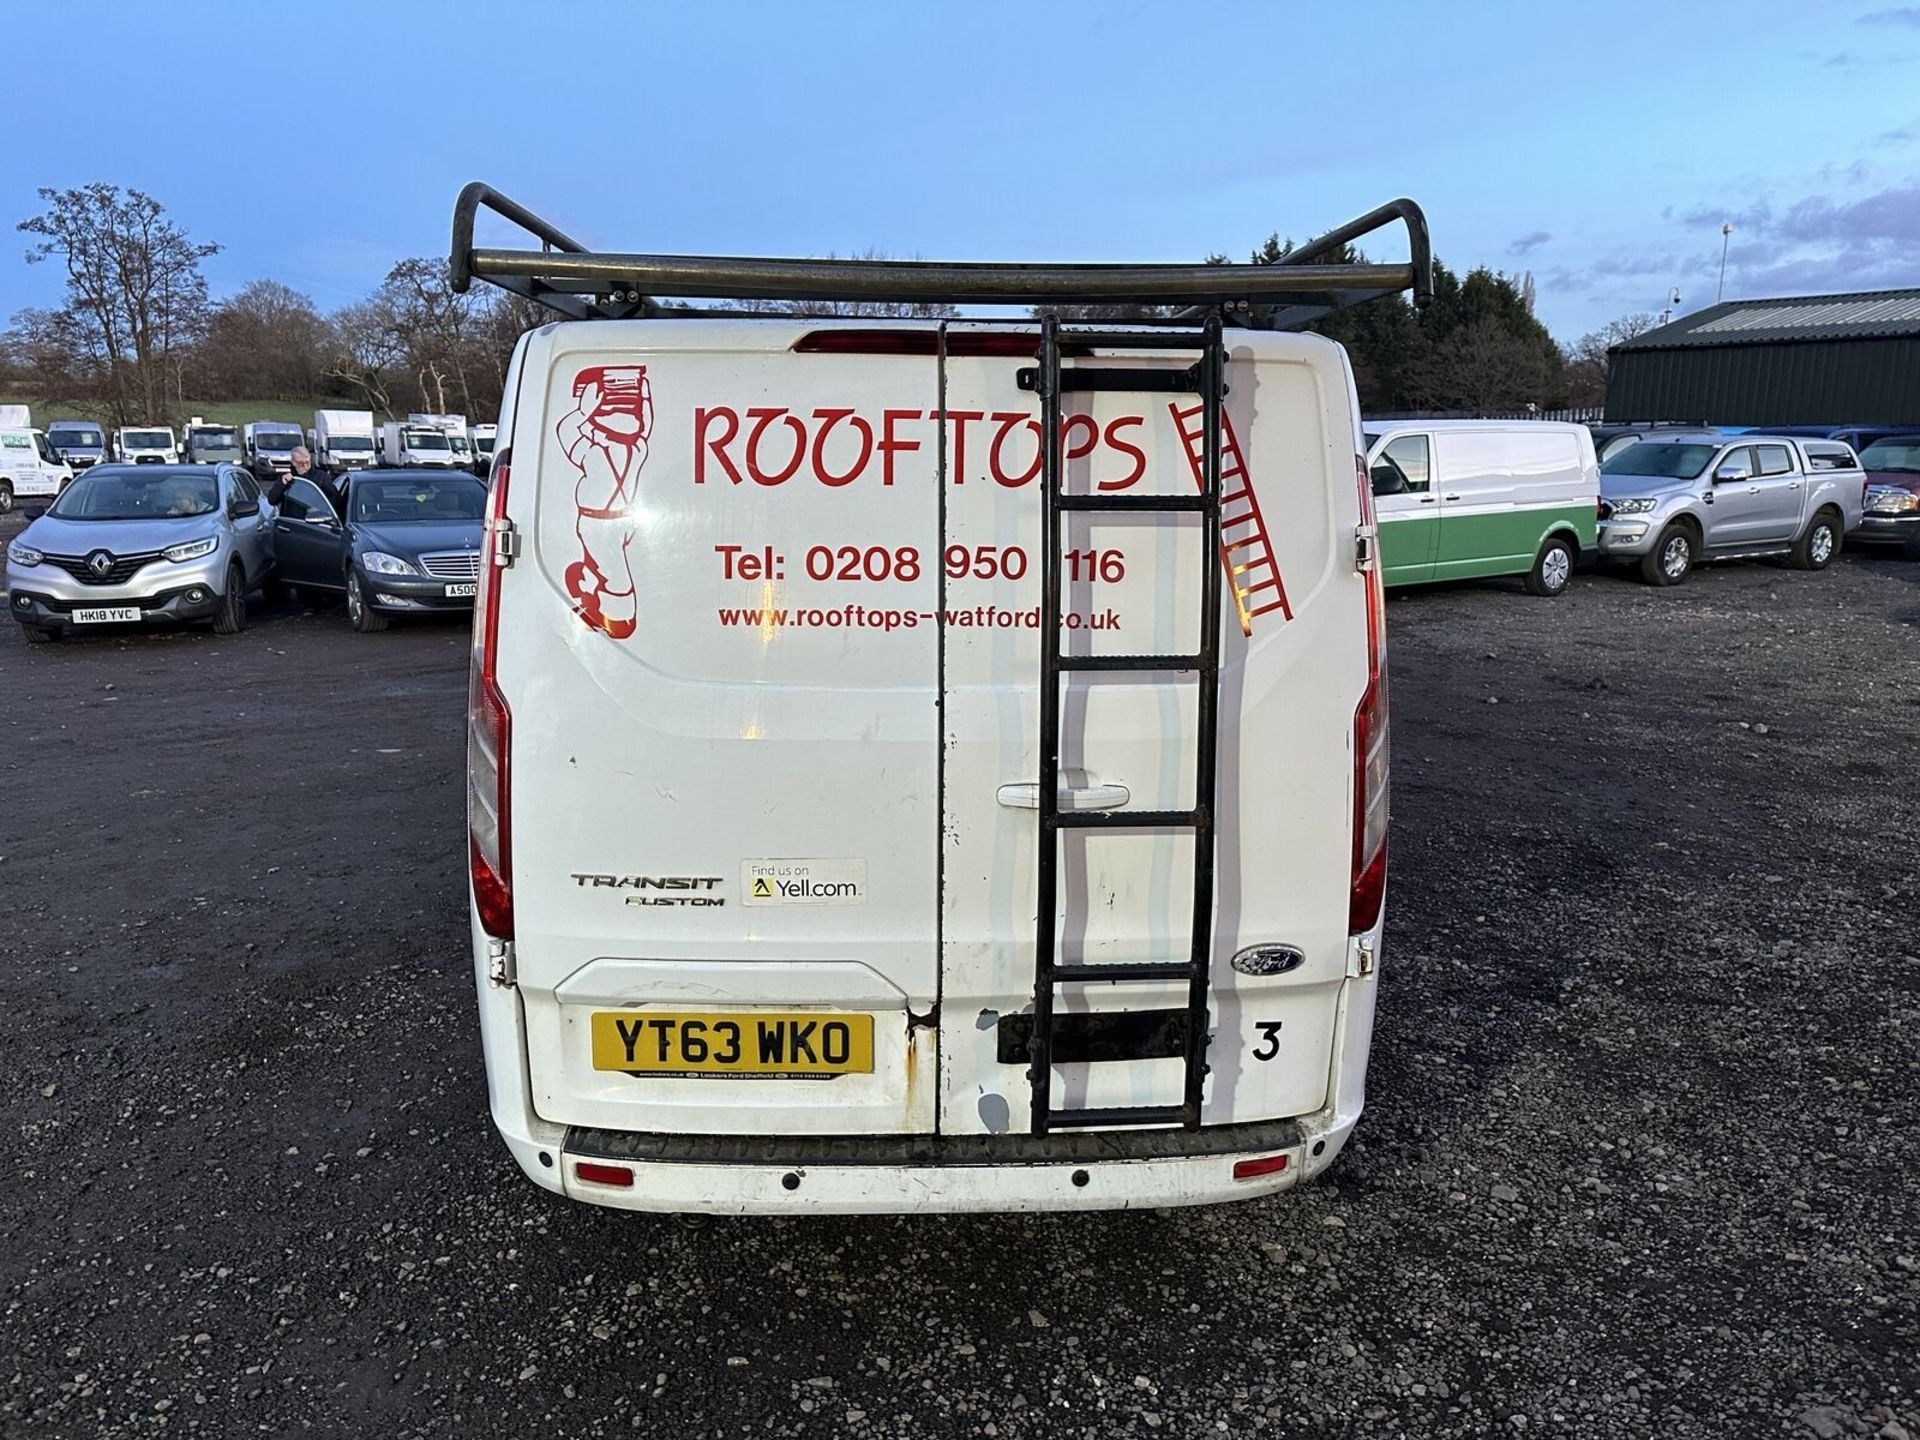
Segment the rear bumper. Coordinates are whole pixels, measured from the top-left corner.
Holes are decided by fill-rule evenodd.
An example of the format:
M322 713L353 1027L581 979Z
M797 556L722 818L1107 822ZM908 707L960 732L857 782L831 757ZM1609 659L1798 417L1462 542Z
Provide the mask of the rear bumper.
M860 1136L856 1137L666 1135L563 1127L534 1112L520 994L487 981L485 938L473 924L476 980L493 1123L528 1179L570 1199L634 1211L733 1214L971 1212L1170 1207L1255 1198L1291 1188L1333 1164L1362 1113L1379 971L1344 981L1337 1006L1326 1105L1306 1116L1187 1132L1163 1130L1073 1132L1037 1141L1027 1137ZM579 1177L581 1162L612 1164L631 1172L632 1184L599 1183ZM1288 1162L1279 1172L1236 1181L1234 1164L1284 1154ZM1036 1159L1032 1146L1052 1151Z
M627 1161L601 1154L595 1132L569 1132L558 1165L561 1192L573 1199L630 1210L739 1214L1035 1211L1172 1207L1253 1198L1293 1187L1303 1175L1312 1145L1299 1123L1284 1122L1278 1127L1231 1127L1236 1130L1283 1129L1292 1143L1204 1154L1128 1160L1058 1159L1034 1161L952 1158L920 1163L835 1159L831 1150L806 1163L706 1162L697 1159ZM1283 1156L1287 1165L1276 1174L1235 1181L1232 1168L1239 1160ZM632 1185L598 1183L580 1176L582 1162L633 1175ZM738 1137L672 1137L718 1153L738 1148ZM1212 1137L1203 1131L1142 1133L1200 1144ZM845 1153L857 1154L868 1137L845 1142ZM933 1137L915 1148L938 1151L941 1143Z

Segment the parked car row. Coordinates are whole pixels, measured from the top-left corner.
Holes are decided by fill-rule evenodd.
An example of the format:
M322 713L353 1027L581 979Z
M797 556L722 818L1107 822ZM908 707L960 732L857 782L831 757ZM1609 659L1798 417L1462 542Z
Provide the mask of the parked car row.
M319 411L309 449L336 462L338 504L312 480L293 480L276 508L261 491L304 437L295 425L187 426L189 454L219 457L197 465L146 461L92 462L76 476L40 431L0 427L0 511L17 495L59 496L7 551L11 613L35 641L94 624L210 620L226 634L245 624L245 594L264 585L291 583L316 596L341 595L356 631L378 632L396 615L470 608L477 580L485 489L452 463L368 466L370 413ZM1521 576L1530 594L1559 596L1583 556L1632 564L1650 585L1677 585L1701 562L1781 555L1803 570L1825 569L1848 540L1896 544L1920 560L1920 433L1877 438L1858 455L1839 439L1642 426L1625 446L1600 436L1609 457L1596 459L1596 436L1584 426L1534 421L1400 420L1377 423L1364 431L1384 580L1389 587L1477 577ZM452 457L447 430L415 420L389 424L397 449L438 438ZM478 444L463 452L491 463L491 426ZM82 427L63 421L74 445Z
M289 582L313 597L343 595L353 628L365 634L385 629L392 616L471 609L478 577L486 487L470 474L371 469L331 479L330 494L312 479L294 478L275 505L250 470L240 465L142 465L120 462L96 465L68 482L53 503L6 547L7 607L29 641L38 643L93 626L210 621L216 633L233 634L247 624L247 597L256 590L271 596Z
M1864 541L1898 541L1920 559L1920 435L1879 439L1859 455L1842 439L1652 426L1593 432L1578 425L1531 421L1399 421L1377 423L1365 433L1385 580L1388 587L1481 576L1522 575L1530 592L1551 597L1563 592L1581 555L1632 564L1649 584L1677 585L1701 562L1778 555L1805 569L1825 569L1849 535Z
M90 420L54 420L44 434L51 462L63 463L74 473L108 462L164 464L241 464L263 484L291 469L293 451L304 444L318 464L335 472L383 465L465 469L485 479L490 462L494 426L467 427L464 415L416 415L377 427L371 410L318 409L310 427L283 421L253 421L240 426L192 418L177 432L168 425L127 426L112 431ZM17 421L20 430L33 429L24 407L14 406L0 425ZM9 493L24 497L58 492L15 486Z

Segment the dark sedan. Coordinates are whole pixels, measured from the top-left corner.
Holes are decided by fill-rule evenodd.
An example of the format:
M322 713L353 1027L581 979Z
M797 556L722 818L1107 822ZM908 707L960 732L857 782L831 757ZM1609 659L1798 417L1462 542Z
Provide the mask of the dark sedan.
M1900 544L1907 559L1920 560L1920 433L1884 437L1864 447L1859 454L1862 469L1867 472L1863 524L1847 539Z
M317 484L297 479L286 490L274 528L281 578L309 592L344 593L350 622L361 634L383 631L394 616L472 610L477 587L487 491L482 482L465 473L377 470L357 472L339 482L345 496L338 507Z

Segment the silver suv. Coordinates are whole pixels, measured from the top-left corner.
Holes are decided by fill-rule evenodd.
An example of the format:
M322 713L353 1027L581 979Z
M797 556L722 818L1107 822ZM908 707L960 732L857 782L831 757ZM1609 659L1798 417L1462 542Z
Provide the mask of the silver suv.
M216 633L235 634L247 623L246 596L252 589L274 583L273 514L249 473L236 466L101 465L83 472L7 548L8 608L29 641L50 641L68 630L108 625L211 620Z
M1787 555L1798 569L1823 570L1839 552L1844 534L1862 523L1865 477L1851 449L1841 442L1748 434L1733 436L1710 434L1647 438L1613 454L1601 465L1601 507L1597 546L1604 557L1637 560L1644 580L1657 585L1678 585L1701 560Z

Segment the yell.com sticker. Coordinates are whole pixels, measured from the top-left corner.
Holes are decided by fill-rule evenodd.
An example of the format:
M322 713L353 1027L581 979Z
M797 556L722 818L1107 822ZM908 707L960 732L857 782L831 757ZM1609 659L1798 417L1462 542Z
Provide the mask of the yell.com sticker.
M863 905L867 888L867 862L863 859L767 859L742 862L741 902L747 905Z

